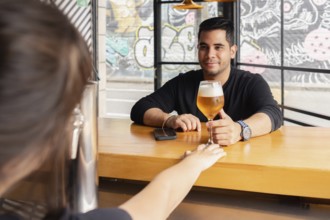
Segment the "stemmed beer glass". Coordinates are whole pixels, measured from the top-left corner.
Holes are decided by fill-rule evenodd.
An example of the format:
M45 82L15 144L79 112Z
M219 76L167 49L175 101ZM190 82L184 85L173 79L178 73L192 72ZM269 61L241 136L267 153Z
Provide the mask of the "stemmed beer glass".
M220 82L216 81L201 81L199 87L197 98L197 106L202 113L207 117L208 121L212 121L213 119L219 112L223 107L224 105L224 97L222 87ZM210 127L209 130L209 138L207 143L205 144L208 145L213 144L212 131L212 127Z

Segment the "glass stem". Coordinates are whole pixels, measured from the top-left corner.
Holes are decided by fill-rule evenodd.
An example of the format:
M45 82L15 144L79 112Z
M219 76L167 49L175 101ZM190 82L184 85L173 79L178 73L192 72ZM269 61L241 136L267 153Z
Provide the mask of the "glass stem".
M210 123L209 132L209 139L207 144L209 145L213 144L213 139L212 135L213 137L212 128L212 123ZM212 122L212 119L207 120L210 122Z

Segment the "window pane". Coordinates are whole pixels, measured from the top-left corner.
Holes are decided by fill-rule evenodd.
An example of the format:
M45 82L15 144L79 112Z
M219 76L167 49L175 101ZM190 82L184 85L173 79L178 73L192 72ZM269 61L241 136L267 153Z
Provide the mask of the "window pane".
M123 1L109 0L107 3L107 25L106 48L107 55L106 56L108 79L119 79L127 81L134 79L146 80L153 81L154 70L153 69L154 52L153 33L153 1Z
M329 97L330 89L330 74L311 73L292 71L285 71L284 74L285 81L284 82L284 103L286 106L295 108L323 115L330 117L330 95ZM285 116L290 117L299 118L300 121L310 124L320 126L325 126L330 127L330 121L318 120L310 120L311 116L296 113L285 110Z
M322 69L329 68L330 64L330 1L302 1L294 0L292 1L285 1L283 9L284 9L284 65L287 66Z
M147 82L136 80L111 80L107 82L106 95L106 101L105 105L106 117L121 118L129 118L130 111L134 104L141 98L153 92L153 82Z
M137 100L153 91L154 73L154 56L153 27L154 23L153 16L153 0L137 1L128 1L108 0L107 3L107 20L106 43L107 84L106 87L106 101L105 106L106 116L111 117L129 118L129 114L132 106Z
M202 2L197 3L201 5L205 8L198 10L178 10L173 8L174 4L175 5L179 3L167 4L162 4L162 27L161 34L162 55L161 60L171 62L198 62L197 53L197 35L199 24L204 20L210 17L216 17L222 15L222 4L216 2L208 3Z
M238 61L242 63L249 63L267 65L274 65L278 66L281 65L281 15L280 11L281 5L281 1L271 1L249 0L242 0L240 6L240 13L241 11L240 20L240 57L238 57Z
M284 113L284 117L288 119L294 120L308 125L315 126L326 127L330 127L330 121L320 118L300 113L294 111L286 110L285 108ZM297 124L289 122L284 122L284 125L297 125Z
M253 72L262 74L266 79L273 91L274 90L274 86L281 89L279 98L283 94L283 106L295 108L302 111L306 111L307 113L298 113L291 110L284 109L285 117L299 122L317 126L330 126L330 121L313 116L309 116L307 112L329 117L330 101L330 72L327 74L299 71L300 68L319 69L328 70L330 65L330 1L304 1L300 0L284 1L268 1L242 0L240 6L240 33L239 37L240 41L238 62L243 63L280 66L284 73L284 79L281 80L280 70L275 71L279 73L268 75L270 71L265 68L245 66L241 67ZM294 67L295 71L287 71L288 67ZM283 55L283 63L281 60L281 55ZM286 121L285 124L293 124ZM283 21L280 19L283 14ZM273 92L276 98L276 92ZM282 34L283 42L281 39Z

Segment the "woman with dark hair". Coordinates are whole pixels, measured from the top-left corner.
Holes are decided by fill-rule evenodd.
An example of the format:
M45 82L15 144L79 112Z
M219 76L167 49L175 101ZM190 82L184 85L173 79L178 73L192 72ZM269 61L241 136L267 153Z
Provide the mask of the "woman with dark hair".
M192 152L186 152L185 157L177 164L161 172L145 189L118 208L96 209L83 214L73 213L68 209L67 198L69 190L67 186L69 157L72 129L72 111L80 101L85 87L91 75L92 69L90 54L84 41L78 32L65 16L56 8L36 0L0 0L0 196L5 197L17 188L20 183L25 180L32 182L35 189L31 189L26 197L31 201L41 201L45 208L45 213L39 218L50 219L165 219L182 200L188 192L202 171L213 165L220 158L226 154L216 145L200 145ZM19 206L9 211L0 210L0 219L22 219L18 214L22 211Z

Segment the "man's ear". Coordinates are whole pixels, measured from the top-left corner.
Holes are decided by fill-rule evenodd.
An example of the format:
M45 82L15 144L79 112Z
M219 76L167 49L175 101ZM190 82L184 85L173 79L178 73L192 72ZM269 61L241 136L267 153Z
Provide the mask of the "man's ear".
M230 47L230 51L231 59L234 59L236 55L237 49L237 45L235 44Z

